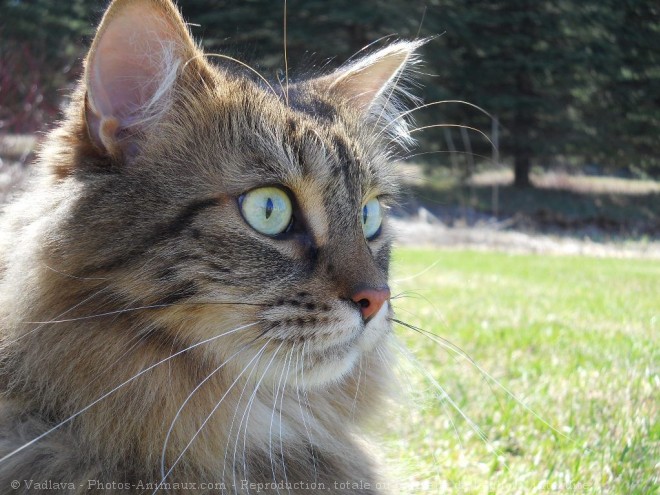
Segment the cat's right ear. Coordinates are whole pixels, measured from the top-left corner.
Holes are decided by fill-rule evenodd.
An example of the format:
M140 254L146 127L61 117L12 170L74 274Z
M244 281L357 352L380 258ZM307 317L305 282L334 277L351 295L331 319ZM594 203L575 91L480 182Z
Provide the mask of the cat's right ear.
M85 62L85 115L89 136L97 147L110 156L127 158L135 154L139 148L139 136L169 108L172 90L182 66L200 54L179 12L170 0L114 0L105 13Z

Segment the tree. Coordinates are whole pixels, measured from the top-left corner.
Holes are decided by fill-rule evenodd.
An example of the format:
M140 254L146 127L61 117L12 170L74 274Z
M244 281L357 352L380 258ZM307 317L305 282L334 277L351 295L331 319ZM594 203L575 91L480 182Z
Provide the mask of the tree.
M573 101L571 90L575 82L571 67L580 56L563 36L563 24L570 11L556 2L540 2L528 0L468 0L452 3L451 9L445 9L446 29L444 54L437 64L442 70L448 93L457 98L479 105L498 117L503 131L500 143L500 154L512 156L516 186L530 187L529 173L533 160L541 161L561 152L562 143L570 137L574 123L566 111ZM477 120L486 129L490 129L489 121L479 120L471 113L467 125L474 126ZM465 113L460 111L452 115L465 122Z
M592 27L588 30L582 30L580 34L583 45L587 46L591 55L581 68L583 77L577 92L579 119L585 126L586 136L581 144L583 149L589 150L590 158L610 167L629 168L649 174L660 175L660 51L660 5L650 0L601 0L585 3L583 11L584 24Z
M101 7L85 0L69 0L65 2L49 0L0 0L0 36L2 40L0 46L0 130L15 132L33 132L57 117L62 96L62 88L77 78L85 49L84 37L92 35L95 14Z

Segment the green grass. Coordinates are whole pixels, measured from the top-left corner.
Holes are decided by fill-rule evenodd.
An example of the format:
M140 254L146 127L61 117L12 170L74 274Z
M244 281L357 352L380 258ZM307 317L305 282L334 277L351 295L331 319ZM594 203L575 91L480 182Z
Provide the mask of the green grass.
M660 476L660 345L660 261L512 255L494 253L399 249L394 256L393 294L405 295L394 300L398 318L431 331L464 350L472 359L538 414L542 421L493 383L485 379L473 364L414 331L398 328L397 333L422 366L446 391L465 416L483 431L485 441L414 366L402 366L400 376L405 387L416 391L410 403L401 408L397 421L404 433L392 435L388 442L389 465L404 466L396 478L421 484L415 490L408 485L400 493L603 493L642 494L657 493Z

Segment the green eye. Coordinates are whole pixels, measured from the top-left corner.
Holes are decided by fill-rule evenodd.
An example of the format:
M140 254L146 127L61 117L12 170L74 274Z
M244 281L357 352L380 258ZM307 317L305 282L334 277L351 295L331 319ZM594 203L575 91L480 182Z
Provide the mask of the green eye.
M249 225L257 231L265 235L274 236L286 231L291 223L293 212L291 201L286 193L281 189L274 187L264 187L250 191L242 196L240 202L240 207L244 218Z
M380 232L382 220L382 209L378 198L373 198L366 203L363 207L361 216L363 232L366 238L370 240L376 237Z

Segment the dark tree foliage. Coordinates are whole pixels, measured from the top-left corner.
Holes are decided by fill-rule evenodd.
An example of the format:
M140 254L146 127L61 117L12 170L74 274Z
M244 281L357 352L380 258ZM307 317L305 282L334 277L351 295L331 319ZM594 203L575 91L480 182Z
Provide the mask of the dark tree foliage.
M528 186L530 167L593 163L612 169L619 168L660 174L660 5L656 0L587 0L583 2L518 0L351 0L291 0L286 3L288 75L284 73L284 2L271 0L179 0L180 5L195 37L203 42L206 51L232 56L250 63L269 79L299 78L335 67L366 45L385 36L375 47L395 38L433 37L424 49L423 92L426 102L443 99L462 100L481 106L498 119L500 160L512 162L517 186ZM79 76L81 57L107 2L92 0L0 0L0 131L30 132L54 117L66 87ZM419 126L435 126L416 133L421 142L421 158L436 163L449 163L449 150L491 156L490 142L477 132L436 126L456 123L491 133L492 120L467 105L448 103L415 111ZM229 66L235 63L217 58L218 62Z
M289 0L286 5L287 37L286 44L289 67L293 77L304 77L308 71L316 71L325 65L336 66L370 43L384 36L393 35L409 38L415 36L422 9L409 9L409 15L402 16L402 2L386 0L361 1L335 0L331 2L319 0ZM284 2L269 0L181 0L179 4L190 22L200 26L192 28L193 34L200 39L207 50L225 54L234 54L268 71L284 70Z
M562 152L561 146L571 138L573 123L567 111L573 101L570 89L575 85L575 75L572 69L580 62L580 53L575 51L563 33L563 24L568 13L560 3L529 0L467 0L458 2L446 16L447 32L444 51L446 86L453 96L479 105L498 117L503 133L500 142L500 153L513 158L516 186L530 186L529 173L532 161L543 162ZM475 117L470 114L469 121L462 119L466 125L474 125Z
M572 149L572 153L584 155L587 159L614 166L624 166L656 176L660 175L660 3L652 0L624 0L616 2L595 0L585 3L581 22L586 25L590 23L590 30L578 31L576 35L590 53L579 70L581 79L574 89L578 99L578 115L576 119L584 127L585 135L580 148Z
M89 37L93 32L93 25L99 18L103 8L99 3L82 0L55 1L51 0L0 0L0 131L19 132L30 132L41 128L57 117L64 90L78 77L81 67L80 63Z

